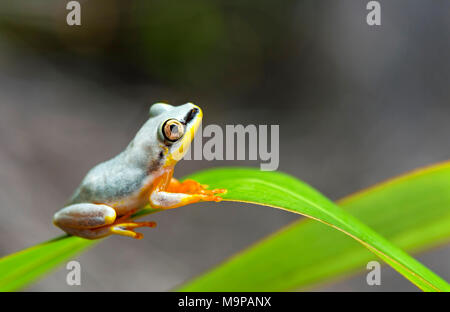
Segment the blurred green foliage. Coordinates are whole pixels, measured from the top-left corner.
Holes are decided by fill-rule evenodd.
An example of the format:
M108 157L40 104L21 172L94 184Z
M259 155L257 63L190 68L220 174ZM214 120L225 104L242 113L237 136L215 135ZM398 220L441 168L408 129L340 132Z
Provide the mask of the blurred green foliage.
M288 17L298 5L292 1L285 2L281 5L272 1L259 1L257 5L250 1L218 1L196 0L185 2L171 0L165 1L120 1L114 0L80 1L82 10L82 26L69 26L65 23L67 11L64 2L54 0L50 1L37 1L38 5L21 0L13 4L1 4L3 14L0 13L0 31L17 45L31 49L35 52L57 56L63 61L73 61L80 57L101 63L113 70L118 68L132 77L143 76L158 82L188 87L245 89L258 83L270 70L270 63L277 64L277 59L286 57L295 48L293 38L299 34L293 32Z

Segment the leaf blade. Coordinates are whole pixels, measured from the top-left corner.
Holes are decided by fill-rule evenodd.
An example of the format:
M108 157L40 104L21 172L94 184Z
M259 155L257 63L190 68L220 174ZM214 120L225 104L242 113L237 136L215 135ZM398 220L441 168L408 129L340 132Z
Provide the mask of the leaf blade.
M300 221L301 227L296 223L271 236L262 243L275 242L274 248L280 247L280 240L272 240L272 237L301 237L307 234L305 242L314 240L318 242L322 241L327 246L327 250L334 251L338 258L342 260L334 263L334 267L329 265L313 266L303 263L303 267L308 269L308 272L289 269L282 283L278 281L272 282L269 290L280 290L293 289L304 286L309 283L317 283L319 277L325 280L330 278L329 270L332 276L346 273L348 269L356 266L366 259L369 253L352 240L344 239L351 247L352 253L346 253L346 248L335 248L334 244L329 244L330 233L335 242L337 235L345 236L341 233L333 230L317 222ZM49 241L0 259L0 290L14 290L19 289L38 278L63 261L93 244L95 242L73 237L66 237L62 239ZM394 233L386 232L386 236L390 238L395 234L400 246L413 250L424 249L434 245L433 242L438 243L449 239L450 219L450 213L448 218L442 218L440 226L436 226L436 220L429 218L428 227L424 226L418 230L414 229L414 224L401 224L400 230ZM433 188L442 183L441 195L445 195L450 183L450 165L442 166L438 165L426 170L424 174L419 174L420 177L429 177L425 183L419 183L420 188L429 185ZM30 261L40 264L27 266L26 262L18 265L11 266L16 273L25 270L24 274L13 283L5 283L9 275L11 282L11 272L3 274L8 267L5 263L14 260L20 263L27 254ZM371 192L369 188L369 192L361 192L346 199L347 209L358 216L359 209L351 209L365 203L363 199L370 198ZM249 271L255 268L264 273L268 267L254 261ZM271 260L277 259L281 261L287 257L292 256L292 252L278 254L278 257L272 257ZM159 210L146 209L140 212L136 217L155 212ZM436 178L434 173L441 173L442 177L435 183L428 181ZM320 258L324 256L319 254L317 259L309 259L316 264L320 264ZM288 240L282 240L286 248L293 247ZM317 246L310 246L306 251L317 251ZM418 210L430 199L426 198L418 206ZM241 188L242 197L248 193L248 189ZM386 220L395 219L396 215L388 215ZM387 191L392 188L392 183L387 183ZM446 199L449 205L444 208L450 207L450 194ZM258 244L250 248L251 251L259 248ZM434 212L435 208L424 211ZM310 196L314 196L318 194L313 192ZM240 258L241 253L234 258ZM258 277L253 281L258 283ZM408 235L414 231L415 235ZM266 244L269 248L274 246ZM269 264L277 264L276 261ZM252 252L249 253L251 260ZM40 249L41 253L35 251ZM412 176L417 176L413 172ZM305 232L305 228L310 230ZM342 266L342 262L347 264ZM260 273L260 277L265 276ZM352 201L353 197L357 199Z
M87 240L77 237L65 235L23 250L0 259L0 292L10 291L14 291L35 280L50 270L63 261L73 256L97 242Z
M365 245L423 290L429 291L450 289L447 283L397 247L393 246L385 239L360 222L349 214L341 210L334 204L310 187L289 176L277 173L266 173L253 170L244 169L240 172L227 169L215 169L204 172L197 173L190 177L202 183L208 184L214 188L218 185L233 191L225 194L224 199L256 203L252 194L261 194L257 204L265 204L279 208L276 203L281 203L282 208L305 215L337 228ZM221 279L217 279L217 285L220 281L221 288L211 282L201 284L202 277L178 289L181 290L195 291L200 289L205 290L258 290L261 286L259 282L251 283L252 287L244 288L226 288L226 282L234 279L239 275L239 283L242 287L242 275L247 280L257 279L255 274L248 276L248 270L242 269L237 271L244 274L233 274L231 270L225 271ZM315 201L315 205L307 205L312 203L309 199L305 201L307 207L301 206L296 202L289 202L288 198L293 192L301 193ZM269 177L270 182L265 181L263 184L270 187L253 188L257 182L246 179L247 175L253 177L257 176L262 177L262 175ZM278 195L270 193L272 189L277 189L276 185L281 183L289 188L283 195L278 188ZM274 250L266 250L266 257ZM253 263L258 259L252 257ZM319 205L327 209L319 209ZM251 262L246 262L249 268ZM259 276L265 273L261 270ZM236 282L230 284L236 287ZM265 259L262 254L260 259ZM215 270L209 273L214 274Z

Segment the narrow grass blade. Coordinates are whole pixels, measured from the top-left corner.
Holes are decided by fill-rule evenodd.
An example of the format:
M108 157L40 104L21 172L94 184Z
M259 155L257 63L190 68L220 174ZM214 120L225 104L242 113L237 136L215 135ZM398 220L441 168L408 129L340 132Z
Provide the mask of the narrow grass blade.
M255 246L204 276L197 279L182 289L187 290L283 290L295 288L325 278L340 274L365 257L350 257L342 246L327 234L335 235L353 247L360 246L342 233L316 222L302 222L288 228ZM237 200L272 206L313 217L346 233L376 253L421 288L425 290L448 290L448 284L426 268L338 207L308 186L289 176L278 173L265 173L250 169L229 168L199 173L194 177L214 188L216 186L228 188L227 200ZM75 237L65 236L32 247L0 259L0 290L5 291L20 289L69 258L98 241L90 241ZM444 229L450 227L443 225L437 229L430 220L430 227L418 231L413 222L405 223L398 233L403 233L401 242L409 242L409 246L424 248L450 236ZM299 280L301 273L302 259L308 259L315 253L318 260L324 261L322 250L334 250L341 260L334 263L347 265L334 265L338 268L333 271L333 266L319 265L308 270L310 277L303 281ZM365 193L360 193L346 200L350 206L360 207L359 203L364 203ZM323 242L324 249L311 245L305 249L300 248L312 241ZM134 216L138 217L158 210L147 209ZM418 206L428 203L433 198L424 198ZM368 207L361 211L374 209L369 198ZM302 229L305 224L312 228L309 232ZM312 254L301 254L308 249ZM389 219L389 213L380 213ZM398 184L386 186L387 190ZM413 243L414 237L418 238L418 243ZM233 281L240 280L240 287ZM312 236L302 236L306 233ZM267 256L260 259L260 255Z
M306 284L319 277L325 278L335 271L335 258L329 258L330 254L337 257L337 261L354 265L361 262L361 256L352 259L346 252L347 245L358 249L356 244L346 237L342 233L354 239L381 258L421 289L427 291L450 290L449 285L442 279L347 212L305 184L290 176L276 172L262 172L250 169L216 169L197 173L189 177L214 188L219 186L230 191L224 196L225 200L246 202L275 207L308 216L342 232L331 231L319 223L308 223L310 231L297 230L296 225L266 239L204 275L181 287L180 290L192 291L245 290L290 290L302 285L298 282L303 278ZM382 215L387 212L385 207L372 200L372 213ZM358 201L365 199L365 194L358 194L352 204L358 206ZM406 193L398 194L399 198L406 198ZM305 263L311 265L306 269L301 269ZM415 229L406 225L408 231L414 231ZM395 196L397 191L391 190L391 196ZM384 195L379 195L378 200L382 200ZM399 220L391 220L393 224Z
M341 233L310 219L302 219L273 234L238 254L209 272L182 286L180 290L256 290L273 291L303 289L322 283L341 278L364 268L369 261L374 260L373 254ZM374 229L400 247L410 252L419 252L450 241L450 167L450 163L443 163L414 171L349 196L338 202L344 209ZM274 253L278 255L275 257L266 256Z
M94 244L96 242L72 236L62 236L43 243L42 243L0 259L0 291L14 291L24 286L38 278L64 261L75 255L82 250Z

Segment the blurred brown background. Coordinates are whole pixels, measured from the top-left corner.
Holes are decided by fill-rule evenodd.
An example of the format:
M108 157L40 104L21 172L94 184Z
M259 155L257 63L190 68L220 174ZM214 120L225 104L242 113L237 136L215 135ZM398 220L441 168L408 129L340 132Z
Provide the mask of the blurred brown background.
M66 1L56 0L0 1L0 257L61 234L51 223L52 214L63 206L86 172L94 165L115 155L125 147L147 117L149 105L160 100L179 105L190 100L202 107L205 113L204 124L280 124L280 169L304 180L334 199L411 169L450 158L450 87L450 2L445 0L426 1L414 0L382 1L382 26L370 28L366 23L366 1L345 0L271 1L232 1L129 1L109 0L81 1L82 26L66 26ZM159 228L144 231L145 239L140 241L119 237L111 237L78 258L82 267L82 287L66 286L66 270L62 268L34 285L29 290L97 291L168 290L200 273L298 217L288 213L264 207L223 203L195 205L158 214L148 218L159 222ZM316 289L345 291L416 290L409 282L390 269L382 268L382 286L368 287L362 275ZM444 278L450 279L450 248L445 246L422 255L418 258ZM259 162L231 161L186 161L179 164L174 174L179 177L205 167L241 165L259 166Z

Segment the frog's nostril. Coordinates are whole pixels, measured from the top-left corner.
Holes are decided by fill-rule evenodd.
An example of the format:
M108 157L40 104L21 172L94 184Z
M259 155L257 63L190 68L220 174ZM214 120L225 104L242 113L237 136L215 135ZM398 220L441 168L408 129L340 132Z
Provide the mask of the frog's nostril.
M198 108L192 108L186 116L185 118L185 122L186 124L188 123L198 114L199 110Z

